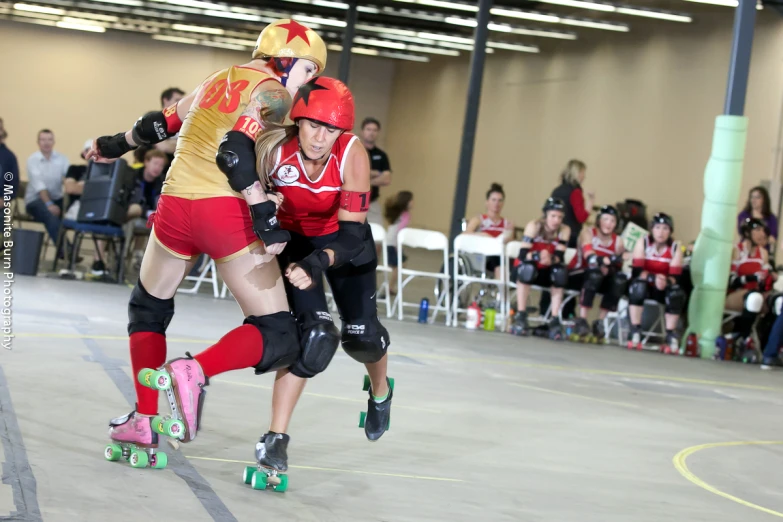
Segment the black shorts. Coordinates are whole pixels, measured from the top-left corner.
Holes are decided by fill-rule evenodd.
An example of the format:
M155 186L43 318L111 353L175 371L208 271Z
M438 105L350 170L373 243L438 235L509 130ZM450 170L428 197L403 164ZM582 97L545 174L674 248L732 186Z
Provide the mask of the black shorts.
M656 287L654 283L649 283L648 288L647 299L654 300L663 305L665 305L666 290L660 290Z
M377 312L376 295L376 278L377 256L373 254L371 261L360 266L356 266L349 262L336 269L329 269L325 273L342 321L349 322L376 316ZM306 312L328 312L328 308L323 280L317 281L315 287L309 290L295 289L284 276L284 282L290 307L299 321ZM283 274L290 263L298 261L335 240L337 233L324 236L308 237L291 232L291 238L284 250L277 258ZM375 253L375 247L371 234L367 240L372 243L370 250Z

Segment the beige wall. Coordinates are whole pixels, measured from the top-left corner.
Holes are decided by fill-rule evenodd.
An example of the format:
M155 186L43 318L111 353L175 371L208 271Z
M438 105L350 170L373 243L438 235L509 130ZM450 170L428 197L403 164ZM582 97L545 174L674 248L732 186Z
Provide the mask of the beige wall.
M558 48L543 47L540 55L504 52L487 57L468 203L468 216L483 211L485 193L492 181L503 183L507 192L505 214L520 224L536 217L543 202L558 183L557 176L569 158L580 158L589 165L585 189L596 192L598 204L612 203L630 196L644 200L653 211L662 210L673 214L679 238L692 240L698 233L701 209L703 174L709 154L715 116L722 113L731 41L732 11L724 9L722 17L699 17L694 25L656 23L647 25L634 19L634 33L601 35L596 41L563 42ZM387 147L394 170L393 185L383 192L386 197L403 188L416 193L412 224L447 231L449 227L464 114L468 72L468 56L460 59L444 59L428 65L407 63L398 64L388 128ZM768 9L760 14L754 45L746 113L750 122L743 189L772 177L783 89L783 19Z
M247 53L156 41L144 35L115 32L96 34L10 22L0 20L0 47L2 51L3 80L0 84L0 115L9 134L7 144L19 159L23 180L27 156L37 150L36 131L49 127L55 132L56 150L68 156L73 163L80 162L79 154L85 140L104 134L111 134L128 129L141 114L159 107L159 94L167 87L176 86L188 91L194 88L210 73L229 65L246 61L250 57ZM353 55L349 84L356 98L357 112L357 128L363 117L372 115L386 121L395 66L395 61ZM336 76L339 54L331 52L327 64L327 74Z

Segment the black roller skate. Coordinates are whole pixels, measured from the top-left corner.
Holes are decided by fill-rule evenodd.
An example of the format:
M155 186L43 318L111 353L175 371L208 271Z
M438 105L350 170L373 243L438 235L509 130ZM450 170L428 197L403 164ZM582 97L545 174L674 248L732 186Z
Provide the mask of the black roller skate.
M531 334L530 329L527 320L527 311L520 311L515 314L513 321L510 328L510 333L514 335L521 336L527 336Z
M593 335L596 341L594 342L601 344L605 343L606 333L604 327L604 322L602 319L598 319L593 322L592 329Z
M243 475L243 481L254 489L263 490L270 487L277 492L283 492L287 489L288 481L288 476L279 472L287 472L287 448L290 438L287 434L281 434L273 432L268 432L261 437L255 448L257 466L247 466Z
M554 340L564 340L564 334L562 326L559 318L555 317L550 320L547 326L549 339Z
M386 431L390 429L390 414L394 385L394 380L387 377L387 384L389 389L387 397L381 402L376 402L373 396L369 376L365 376L364 385L364 390L369 392L368 407L367 412L360 412L359 428L364 428L367 439L374 442L380 438Z
M590 342L590 337L591 333L589 325L585 319L580 317L575 319L574 324L571 335L569 336L569 340L575 342Z

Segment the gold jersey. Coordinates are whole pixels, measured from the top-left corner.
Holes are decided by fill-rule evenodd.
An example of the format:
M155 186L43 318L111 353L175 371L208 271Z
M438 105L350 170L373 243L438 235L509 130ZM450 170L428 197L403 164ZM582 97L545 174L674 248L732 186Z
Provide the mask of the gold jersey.
M190 199L224 196L243 197L229 186L227 176L218 169L215 159L219 145L226 133L232 130L251 99L251 94L260 83L268 80L277 84L280 89L285 89L273 76L255 69L238 66L233 66L213 74L202 83L180 130L174 158L163 185L162 193Z

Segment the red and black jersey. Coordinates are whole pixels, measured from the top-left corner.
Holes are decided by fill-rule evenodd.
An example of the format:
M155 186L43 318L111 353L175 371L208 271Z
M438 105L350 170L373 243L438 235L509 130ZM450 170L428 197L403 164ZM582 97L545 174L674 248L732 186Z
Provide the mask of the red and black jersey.
M617 244L619 237L616 233L612 233L610 240L604 244L599 236L597 228L593 227L592 232L593 234L591 243L587 249L587 245L580 246L577 254L572 258L568 268L571 271L577 271L584 270L587 265L587 258L592 252L600 257L610 257L616 255L617 248Z
M481 220L478 231L485 233L493 237L498 237L503 234L508 226L508 221L505 217L496 222L491 220L487 214L481 214Z
M645 254L643 270L655 275L669 275L672 273L670 269L676 250L679 246L675 240L671 242L661 251L658 250L654 242L650 242L649 236L645 236Z
M344 160L351 146L355 146L358 139L354 134L344 133L334 142L329 158L316 179L312 181L308 178L300 151L298 138L293 138L278 148L276 162L271 178L277 189L284 197L284 202L276 214L282 228L309 237L313 237L327 235L338 231L338 213L343 182Z
M560 243L562 227L557 230L549 236L545 233L545 227L543 223L539 222L538 231L536 236L532 241L532 246L530 249L531 252L538 252L547 251L550 255L554 255L557 245ZM546 268L550 265L542 265L539 261L537 264L538 268Z

